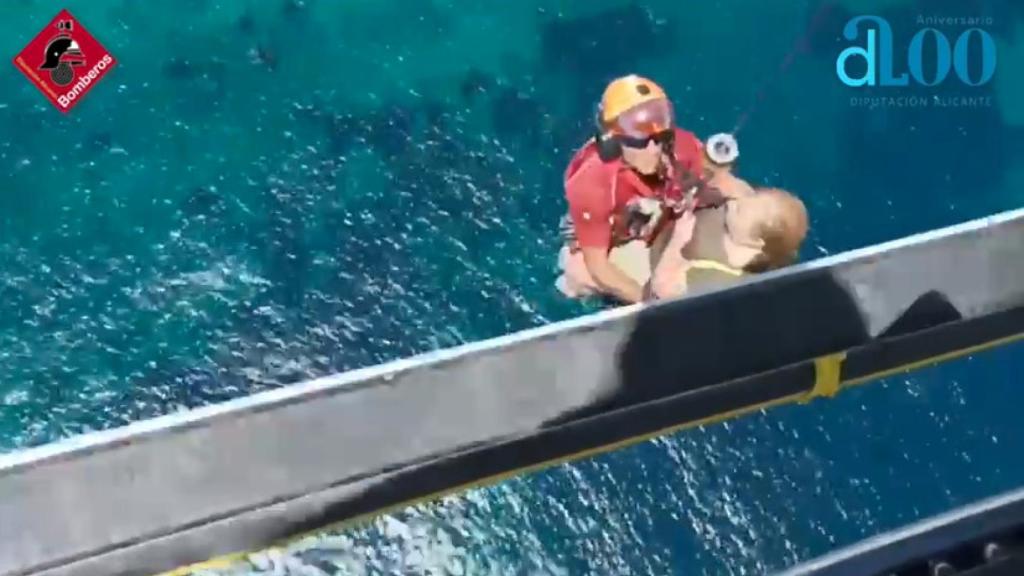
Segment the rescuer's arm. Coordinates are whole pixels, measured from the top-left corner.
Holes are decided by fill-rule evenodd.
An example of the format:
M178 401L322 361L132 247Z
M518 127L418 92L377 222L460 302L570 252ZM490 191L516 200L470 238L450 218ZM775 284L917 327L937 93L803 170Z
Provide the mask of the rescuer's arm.
M596 190L588 194L579 194L570 200L570 214L572 218L577 242L582 253L584 263L591 278L601 292L614 297L626 303L640 302L642 298L642 287L622 270L610 261L609 254L612 238L612 207L605 202L603 191Z
M609 260L607 247L589 247L585 246L581 248L586 266L592 278L602 292L613 296L622 301L630 304L640 302L643 296L642 287L638 283L623 272Z

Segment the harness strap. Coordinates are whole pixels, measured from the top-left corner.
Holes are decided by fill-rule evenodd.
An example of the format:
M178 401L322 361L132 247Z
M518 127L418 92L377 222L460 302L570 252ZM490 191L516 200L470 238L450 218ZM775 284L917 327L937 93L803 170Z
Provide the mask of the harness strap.
M698 259L688 261L688 265L692 268L706 270L712 270L739 277L745 274L743 270L732 267L713 260Z

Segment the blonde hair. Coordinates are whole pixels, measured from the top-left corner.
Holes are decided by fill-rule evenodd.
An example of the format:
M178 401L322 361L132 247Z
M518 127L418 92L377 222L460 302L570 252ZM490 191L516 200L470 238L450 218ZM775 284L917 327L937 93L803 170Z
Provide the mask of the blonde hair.
M763 242L762 252L744 268L747 272L761 272L778 268L791 264L797 259L800 247L806 237L809 227L809 219L805 205L800 199L786 191L774 188L757 189L757 197L768 201L762 203L764 216L754 235Z

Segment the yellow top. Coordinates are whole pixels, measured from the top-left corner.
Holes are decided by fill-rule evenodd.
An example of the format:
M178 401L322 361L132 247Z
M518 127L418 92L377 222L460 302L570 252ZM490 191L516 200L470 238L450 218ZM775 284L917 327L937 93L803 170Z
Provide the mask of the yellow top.
M694 260L689 262L686 270L687 292L696 289L710 287L720 287L734 282L745 275L744 271L713 260Z

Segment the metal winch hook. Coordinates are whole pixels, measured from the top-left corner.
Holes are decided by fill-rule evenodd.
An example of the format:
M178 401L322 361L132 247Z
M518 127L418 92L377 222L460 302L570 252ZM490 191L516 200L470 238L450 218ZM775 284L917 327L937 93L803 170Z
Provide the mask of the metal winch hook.
M711 162L717 165L726 165L734 163L739 155L738 143L733 135L728 133L719 133L709 137L705 145L706 153Z

